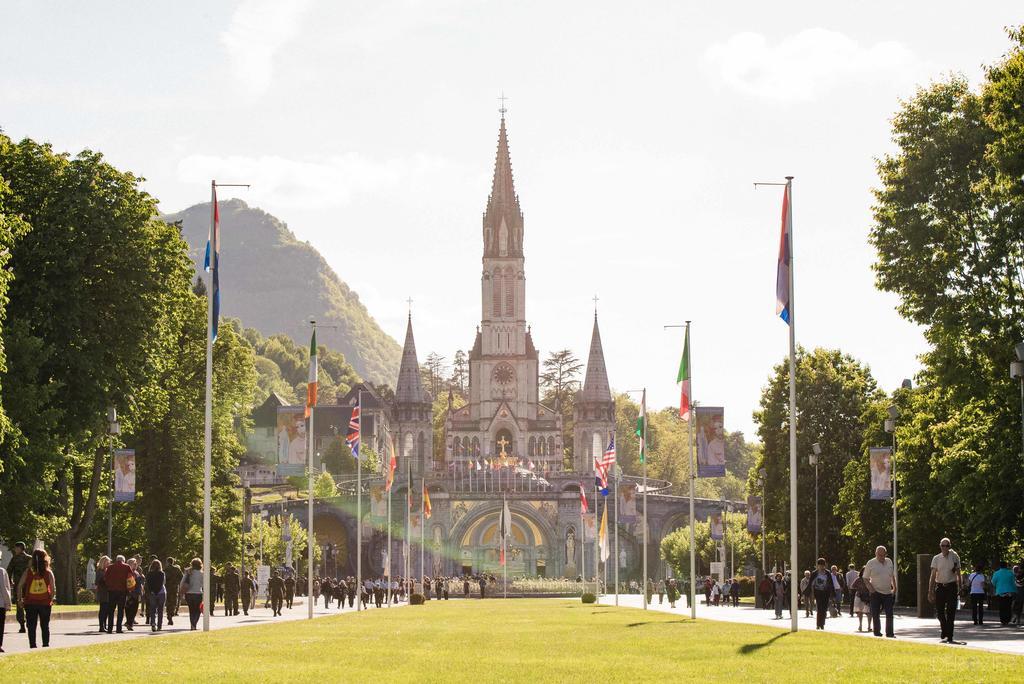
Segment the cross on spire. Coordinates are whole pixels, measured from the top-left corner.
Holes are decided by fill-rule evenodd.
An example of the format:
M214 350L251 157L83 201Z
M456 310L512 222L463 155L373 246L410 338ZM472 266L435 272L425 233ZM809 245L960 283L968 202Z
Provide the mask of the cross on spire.
M406 301L408 305L408 314L411 319L411 309L413 302L413 300L410 296Z
M505 104L508 99L504 94L503 90L501 96L498 98L500 102L500 106L499 111L503 119L507 110Z
M593 298L594 304L594 308L595 318L597 315L597 306L599 299L599 298L596 294Z

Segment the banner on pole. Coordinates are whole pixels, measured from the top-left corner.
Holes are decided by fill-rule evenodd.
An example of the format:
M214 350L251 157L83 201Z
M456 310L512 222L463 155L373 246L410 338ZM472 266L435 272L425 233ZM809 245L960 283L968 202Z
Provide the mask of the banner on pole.
M721 511L716 511L711 513L709 518L710 530L710 537L714 540L720 540L724 539L724 526L723 515Z
M870 499L875 500L891 500L891 463L892 449L888 447L871 448L869 453L870 457L871 488Z
M277 470L279 476L300 476L304 474L307 457L306 452L306 435L305 408L289 406L277 408L277 426L276 431L278 458Z
M595 541L597 537L596 522L596 513L583 514L584 542L591 543Z
M121 502L133 501L135 497L136 487L135 450L130 449L120 449L114 451L114 501Z
M637 485L633 483L626 483L618 486L619 494L619 505L618 518L620 523L631 523L636 521L638 516L637 507Z
M698 407L695 410L696 420L697 477L721 477L725 475L725 450L724 407Z
M369 487L370 499L370 516L373 522L384 522L387 518L387 493L384 485L373 485Z
M763 510L761 497L757 496L748 496L747 503L747 531L751 533L761 533L762 529L762 514Z

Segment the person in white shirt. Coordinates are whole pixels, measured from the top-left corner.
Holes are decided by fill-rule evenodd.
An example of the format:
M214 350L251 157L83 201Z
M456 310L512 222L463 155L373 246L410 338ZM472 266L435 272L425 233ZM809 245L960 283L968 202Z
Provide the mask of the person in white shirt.
M983 623L987 578L984 572L984 563L976 563L974 571L968 576L967 581L969 588L969 592L972 609L972 616L973 624L978 625L982 625Z
M873 632L876 637L882 637L881 628L880 614L883 607L886 613L886 637L895 638L893 622L894 603L897 586L894 566L892 560L886 557L887 551L885 546L879 545L875 551L875 557L868 561L865 567L863 578L869 590Z
M847 596L850 609L850 617L854 617L854 596L855 592L851 589L853 585L860 576L860 573L855 568L855 564L849 563L846 575Z
M944 537L940 542L940 553L932 557L928 594L929 601L935 604L941 631L941 641L952 644L964 643L954 641L953 636L956 612L961 580L961 565L959 555L951 549L951 541Z

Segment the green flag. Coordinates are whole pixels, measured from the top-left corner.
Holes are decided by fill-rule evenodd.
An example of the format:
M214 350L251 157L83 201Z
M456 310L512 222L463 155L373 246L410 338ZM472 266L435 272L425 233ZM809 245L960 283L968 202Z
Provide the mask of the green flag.
M690 351L689 322L686 327L684 348L677 376L677 383L681 383L681 392L679 416L684 420L689 419L691 401Z
M639 453L640 463L643 464L646 459L645 429L646 415L646 390L644 389L642 397L641 406L637 420L635 433L639 439L640 449Z

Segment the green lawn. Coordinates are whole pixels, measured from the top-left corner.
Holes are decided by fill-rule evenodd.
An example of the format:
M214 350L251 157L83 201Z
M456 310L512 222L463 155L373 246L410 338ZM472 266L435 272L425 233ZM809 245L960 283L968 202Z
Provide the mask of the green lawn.
M129 640L113 644L0 657L0 678L4 681L117 681L137 678L144 671L146 680L203 681L487 682L672 681L790 682L859 681L1024 681L1024 658L978 651L813 632L793 633L751 625L692 620L664 613L582 604L575 600L537 600L429 602L426 606L364 612L327 618L202 633Z

